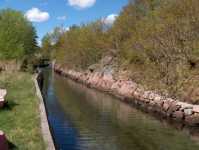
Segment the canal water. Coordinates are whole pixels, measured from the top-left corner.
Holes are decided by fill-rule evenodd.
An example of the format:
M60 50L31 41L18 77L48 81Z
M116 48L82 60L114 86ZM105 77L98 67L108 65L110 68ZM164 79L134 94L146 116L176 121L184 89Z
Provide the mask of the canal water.
M42 90L45 101L48 114L48 118L55 144L58 150L199 150L199 145L197 138L193 138L186 130L178 130L160 121L149 115L129 106L126 104L111 96L86 87L71 80L60 76L54 73L49 68L44 71L44 84Z

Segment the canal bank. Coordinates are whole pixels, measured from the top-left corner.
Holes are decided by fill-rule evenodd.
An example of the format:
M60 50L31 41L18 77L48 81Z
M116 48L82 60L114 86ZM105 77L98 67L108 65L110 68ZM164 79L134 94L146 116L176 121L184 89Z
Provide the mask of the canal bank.
M42 93L41 93L39 83L40 85L43 79L41 79L42 75L40 72L39 74L35 75L34 80L36 90L36 94L39 99L39 106L40 116L41 126L41 130L43 137L46 147L46 150L55 150L54 142L50 131L50 127L49 127L47 114L45 106L43 96L42 98Z
M142 87L131 80L127 79L118 78L118 80L114 79L113 74L107 73L106 70L95 71L91 69L86 71L76 71L72 69L68 69L67 67L59 65L58 63L54 65L54 71L64 76L66 76L74 80L84 84L91 88L95 88L99 90L107 92L113 95L130 104L134 104L150 112L158 114L167 119L182 123L182 124L190 126L199 126L199 105L195 105L182 102L178 100L162 96L152 91L145 91Z
M72 80L64 77L52 72L51 68L43 71L44 77L42 92L44 99L48 116L49 123L57 149L84 150L126 150L155 150L153 149L162 150L198 150L199 146L198 138L190 135L188 130L181 128L181 130L177 130L169 125L163 120L161 121L152 116L142 112L110 95L87 87ZM192 131L195 135L199 132Z
M0 110L0 128L6 135L8 141L9 149L29 150L45 150L45 144L42 137L41 130L40 122L39 105L39 101L36 95L35 87L32 74L25 72L11 71L13 72L3 71L0 75L0 87L7 89L6 102L5 106Z

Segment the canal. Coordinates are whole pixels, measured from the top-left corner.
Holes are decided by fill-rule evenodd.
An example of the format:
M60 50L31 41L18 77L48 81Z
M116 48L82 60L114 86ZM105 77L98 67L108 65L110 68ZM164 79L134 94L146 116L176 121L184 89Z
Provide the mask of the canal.
M196 138L194 138L185 130L178 130L166 123L160 121L153 117L134 108L133 108L126 104L111 96L86 87L71 80L60 76L54 73L50 69L46 69L43 71L44 77L44 82L42 90L48 114L48 118L55 144L58 150L199 150L199 143Z

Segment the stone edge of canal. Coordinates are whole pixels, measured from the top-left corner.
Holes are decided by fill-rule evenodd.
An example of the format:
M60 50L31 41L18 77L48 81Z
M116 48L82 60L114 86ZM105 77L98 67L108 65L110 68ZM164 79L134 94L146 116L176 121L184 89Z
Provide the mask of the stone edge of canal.
M137 84L132 81L126 80L122 81L124 80L117 79L119 80L113 81L109 76L104 74L104 73L101 74L97 72L79 72L72 69L68 69L65 67L63 67L58 64L54 64L52 68L55 72L63 76L68 77L75 81L83 84L90 88L94 88L100 91L108 91L108 93L119 98L121 100L129 104L133 104L139 108L145 108L150 114L154 113L158 114L162 117L173 122L178 122L188 127L194 127L199 125L199 105L194 105L179 101L171 98L167 98L160 95L156 94L152 91L146 91L143 89L139 88Z
M47 113L43 97L40 89L39 82L39 78L41 75L41 73L39 73L34 76L34 81L36 90L36 94L39 100L39 106L40 116L41 126L41 130L43 137L46 147L47 150L54 150L56 149L55 146L51 131L50 132L50 128L48 120Z

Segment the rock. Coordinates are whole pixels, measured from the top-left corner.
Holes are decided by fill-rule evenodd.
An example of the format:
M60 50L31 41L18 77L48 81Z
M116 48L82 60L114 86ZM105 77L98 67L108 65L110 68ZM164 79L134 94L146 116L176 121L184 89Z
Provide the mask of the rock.
M183 112L181 111L176 111L173 113L173 117L177 119L178 120L182 120L184 116Z
M163 103L163 99L162 101L163 98L161 96L157 95L154 99L154 102L158 105L156 106L162 107Z
M168 111L170 111L170 113L171 113L180 109L182 107L176 104L178 103L174 102L171 102L170 107Z
M164 102L163 105L163 110L166 111L168 110L170 105L168 104L170 103Z
M8 145L5 134L1 131L0 132L0 149L3 150L8 150Z
M177 105L181 106L181 110L188 109L188 108L192 109L193 107L193 105L187 103L181 102L177 102Z
M152 91L146 91L137 84L131 80L127 77L128 72L127 70L117 73L117 79L114 73L115 73L115 68L112 66L105 66L105 64L111 64L113 57L106 57L99 66L90 66L88 71L84 72L80 72L63 67L55 65L55 69L64 74L72 79L83 83L89 86L96 88L100 90L107 91L119 97L127 100L131 99L135 104L138 104L152 111L161 112L165 116L176 118L176 119L185 121L189 124L199 124L199 105L194 105L183 102L177 101L173 99L169 98L165 98L159 95ZM5 90L0 90L0 107L2 107L5 102L4 98L8 92ZM199 92L199 87L198 90Z
M136 90L138 94L138 98L142 97L144 94L144 90L141 88L137 88L137 90Z
M155 96L156 95L152 92L150 92L148 96L148 99L153 100L154 100Z
M184 112L185 116L189 116L193 114L193 110L191 108L188 108L184 109Z
M186 117L185 118L185 122L189 125L198 125L199 123L199 114L197 113Z
M199 113L199 106L198 105L194 105L193 108L193 112Z
M139 99L140 95L139 90L137 89L132 93L134 94L132 94L134 98Z
M155 102L154 101L150 101L149 104L151 106L155 106Z
M162 101L162 97L158 95L156 95L156 98L155 96L154 101Z
M144 99L148 99L149 91L144 91L143 96Z

